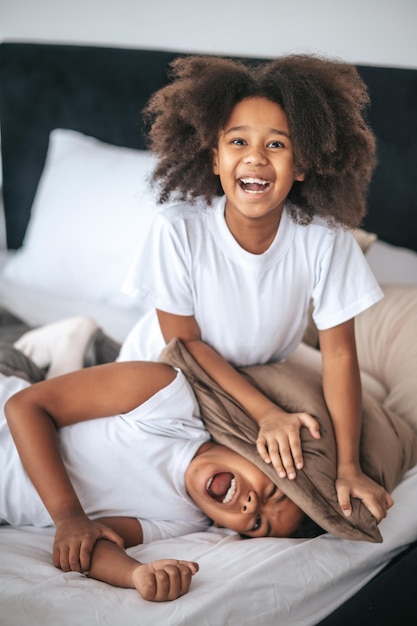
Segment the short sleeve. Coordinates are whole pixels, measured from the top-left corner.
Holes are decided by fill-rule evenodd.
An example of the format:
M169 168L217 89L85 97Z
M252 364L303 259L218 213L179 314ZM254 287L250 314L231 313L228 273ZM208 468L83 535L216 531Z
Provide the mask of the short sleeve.
M351 234L340 227L332 231L331 242L321 260L318 270L318 278L312 294L313 306L313 318L318 329L322 330L334 327L354 317L371 306L382 298L383 294L360 248Z
M210 437L200 417L200 409L190 384L181 371L177 369L177 375L171 383L158 391L143 403L131 411L120 416L124 421L137 424L143 432L164 437L178 438L185 440L206 442Z
M140 519L139 521L142 527L143 537L143 544L151 543L157 540L181 536L188 534L207 530L209 526L209 521L201 512L201 518L197 521L188 521L183 520L171 521L165 520L159 521L144 520Z
M181 218L181 213L179 209L177 218L169 220L167 211L157 216L151 228L146 242L136 258L123 286L124 292L140 300L143 305L179 315L193 315L194 311L192 292L192 287L190 283L190 252L187 246L186 224Z

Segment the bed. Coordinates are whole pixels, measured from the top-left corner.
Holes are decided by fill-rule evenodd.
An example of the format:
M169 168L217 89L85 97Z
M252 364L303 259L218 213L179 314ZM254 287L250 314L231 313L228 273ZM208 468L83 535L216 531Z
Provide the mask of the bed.
M159 207L148 181L153 160L146 147L140 112L151 93L167 82L167 64L178 55L175 51L142 50L8 42L0 44L0 104L5 232L6 245L0 252L0 306L15 315L18 321L2 316L1 334L11 340L26 328L80 314L91 315L114 340L121 341L144 310L121 293L120 287L132 259ZM172 603L148 604L132 590L116 589L74 573L64 573L51 566L52 529L0 527L0 621L8 626L27 624L101 624L238 625L242 624L328 626L351 623L354 619L371 624L416 624L415 582L417 571L417 467L413 467L394 490L395 505L380 525L383 543L339 539L328 533L312 539L260 539L242 542L236 535L218 529L130 549L132 554L143 561L168 556L198 560L200 567L189 594ZM379 162L370 188L368 213L358 237L371 267L387 293L385 301L393 303L389 314L367 322L367 328L383 329L387 319L392 317L384 351L375 354L374 363L367 361L370 336L363 337L360 357L365 377L383 403L389 396L394 408L415 413L413 398L406 399L398 380L394 391L376 370L390 357L389 348L406 355L416 345L417 237L417 70L361 66L357 68L369 87L372 103L368 119L377 136ZM405 362L404 380L416 381L417 361ZM318 360L312 340L306 350L314 368Z

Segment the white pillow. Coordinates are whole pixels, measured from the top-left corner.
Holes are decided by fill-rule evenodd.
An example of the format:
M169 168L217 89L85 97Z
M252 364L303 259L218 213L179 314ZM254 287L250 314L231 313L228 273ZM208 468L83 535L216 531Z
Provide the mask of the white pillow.
M413 250L395 246L386 242L377 240L367 255L367 260L377 279L380 284L402 284L417 285L417 253Z
M4 269L4 276L10 281L68 297L80 297L129 306L133 301L121 293L121 288L132 261L145 238L155 214L161 210L149 185L149 176L155 163L154 158L149 152L113 146L71 130L56 129L51 134L46 162L32 208L32 213L22 248L15 253Z

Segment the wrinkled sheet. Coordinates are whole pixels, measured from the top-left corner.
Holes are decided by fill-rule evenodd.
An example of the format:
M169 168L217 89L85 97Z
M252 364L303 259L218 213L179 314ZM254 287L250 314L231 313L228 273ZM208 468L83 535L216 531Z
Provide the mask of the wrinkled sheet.
M0 624L7 626L86 626L158 626L240 626L258 624L273 626L280 623L286 626L312 626L329 614L362 587L394 556L417 538L417 466L409 471L393 493L395 504L379 527L385 540L380 544L342 540L326 534L311 540L277 539L269 538L240 540L237 536L220 531L193 534L130 549L129 553L143 561L166 557L193 559L200 563L200 571L194 578L190 592L176 601L161 604L146 602L133 590L113 588L103 583L88 579L77 573L63 573L51 564L53 529L40 529L0 527Z

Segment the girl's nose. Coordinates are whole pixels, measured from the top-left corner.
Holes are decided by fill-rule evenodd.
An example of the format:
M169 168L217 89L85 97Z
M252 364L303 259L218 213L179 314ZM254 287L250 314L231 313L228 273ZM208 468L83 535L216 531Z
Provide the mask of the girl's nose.
M243 500L241 507L242 513L248 514L252 514L256 509L258 505L257 497L255 493L256 492L251 491Z
M248 150L244 158L245 163L248 164L257 166L258 165L263 165L267 163L267 158L262 148L257 146L251 146Z

